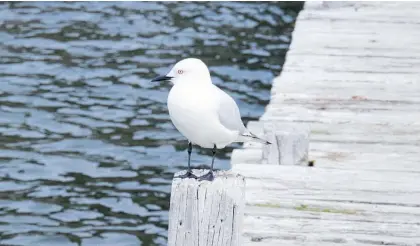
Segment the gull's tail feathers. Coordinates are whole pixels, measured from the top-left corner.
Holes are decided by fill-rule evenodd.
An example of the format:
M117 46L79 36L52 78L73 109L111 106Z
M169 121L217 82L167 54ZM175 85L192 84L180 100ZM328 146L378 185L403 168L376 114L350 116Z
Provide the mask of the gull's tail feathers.
M258 142L264 144L270 144L272 143L268 141L261 138L257 136L251 132L248 131L240 135L239 140L240 142L244 142L251 141Z

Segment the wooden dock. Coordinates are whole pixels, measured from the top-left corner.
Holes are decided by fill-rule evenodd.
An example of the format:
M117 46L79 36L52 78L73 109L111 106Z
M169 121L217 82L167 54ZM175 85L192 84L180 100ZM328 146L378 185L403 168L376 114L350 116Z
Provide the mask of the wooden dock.
M316 161L314 167L302 166L262 165L262 145L248 144L232 153L232 170L246 177L246 200L244 228L244 245L254 246L301 245L325 246L332 245L420 245L420 3L412 2L306 2L297 20L292 42L281 75L273 81L271 100L259 122L250 122L249 127L258 134L263 134L264 122L291 122L296 125L309 124L311 130L309 158Z

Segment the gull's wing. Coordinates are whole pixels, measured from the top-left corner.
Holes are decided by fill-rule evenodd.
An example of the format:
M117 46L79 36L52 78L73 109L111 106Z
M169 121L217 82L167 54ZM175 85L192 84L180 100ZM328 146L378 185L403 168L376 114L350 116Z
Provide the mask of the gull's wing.
M220 89L216 86L213 86L218 90L217 94L219 95L219 100L220 102L217 109L220 123L229 130L234 131L238 131L239 135L237 141L241 142L245 142L250 140L260 142L264 144L272 144L265 140L260 138L248 130L244 125L241 119L240 112L238 107L236 103L232 97Z
M238 131L240 135L246 131L246 129L241 119L239 108L233 98L225 92L216 86L213 87L217 90L217 94L219 97L219 101L220 103L217 110L219 119L221 124L228 129L234 131Z

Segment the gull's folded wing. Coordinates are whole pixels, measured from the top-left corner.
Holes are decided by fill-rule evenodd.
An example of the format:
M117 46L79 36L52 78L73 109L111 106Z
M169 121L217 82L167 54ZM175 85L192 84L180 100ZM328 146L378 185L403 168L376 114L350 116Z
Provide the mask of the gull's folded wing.
M218 91L218 93L217 93L220 97L220 103L218 109L218 114L221 124L230 130L234 131L238 131L241 135L243 133L247 130L246 129L241 119L241 117L239 109L236 103L232 97L217 87L215 85L215 87Z

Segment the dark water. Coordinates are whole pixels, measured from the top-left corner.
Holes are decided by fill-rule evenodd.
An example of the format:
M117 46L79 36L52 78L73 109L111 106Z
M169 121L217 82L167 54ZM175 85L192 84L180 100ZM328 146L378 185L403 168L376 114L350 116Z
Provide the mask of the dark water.
M154 76L167 72L170 66L183 57L199 57L209 64L214 82L234 96L240 107L244 121L256 119L261 115L268 100L272 78L280 72L289 42L294 20L301 3L231 3L227 2L199 3L103 2L90 3L84 2L64 3L50 2L0 3L0 245L165 245L168 215L170 183L173 173L185 167L187 142L173 127L167 115L166 102L169 84L148 83ZM210 161L210 151L194 149L193 166L207 165ZM230 147L217 156L216 168L229 168Z

